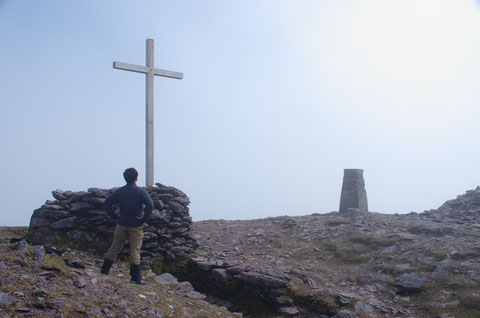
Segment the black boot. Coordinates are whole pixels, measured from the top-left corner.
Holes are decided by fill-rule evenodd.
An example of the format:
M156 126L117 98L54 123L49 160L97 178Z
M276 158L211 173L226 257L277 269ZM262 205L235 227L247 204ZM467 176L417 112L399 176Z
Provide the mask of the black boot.
M101 274L108 275L109 271L111 267L114 262L106 258L105 257L101 270Z
M147 282L143 280L142 281L141 272L141 267L140 265L136 265L130 264L130 269L131 281L129 282L136 284L143 285L147 284Z

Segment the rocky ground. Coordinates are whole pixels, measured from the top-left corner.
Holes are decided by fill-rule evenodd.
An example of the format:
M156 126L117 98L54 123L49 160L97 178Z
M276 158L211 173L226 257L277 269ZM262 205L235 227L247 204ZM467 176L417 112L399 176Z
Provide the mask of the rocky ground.
M5 228L0 228L0 317L125 317L240 317L229 312L224 308L204 302L205 296L194 291L188 282L179 283L174 277L168 274L157 275L149 271L144 273L148 283L144 286L129 284L129 271L125 263L117 262L113 267L109 276L98 274L102 262L101 258L90 253L72 250L67 251L60 257L54 254L45 254L44 248L37 246L29 246L23 242L11 244L9 239L25 234L27 228ZM85 268L77 268L66 266L64 259L70 260L71 264L82 264Z
M399 215L389 215L377 213L362 213L342 214L336 212L294 217L287 216L243 221L210 220L195 223L193 229L194 237L200 243L199 256L195 261L203 268L208 267L213 280L220 269L230 270L225 264L239 262L248 267L248 272L278 277L283 274L286 292L276 304L283 312L300 317L330 317L337 312L337 317L480 317L480 188L448 201L437 210ZM232 278L224 277L224 282L231 282Z
M352 210L347 213L334 212L293 217L286 216L254 220L238 221L212 220L193 223L193 235L200 245L195 255L171 271L181 280L188 279L191 283L179 282L169 274L157 275L148 271L148 286L130 285L126 263L117 262L109 276L98 275L101 258L89 252L68 250L62 257L86 267L82 269L66 266L63 259L54 255L45 255L41 247L9 243L10 238L22 236L27 228L1 228L0 234L0 317L240 317L231 311L243 311L243 317L333 317L337 318L394 317L413 318L432 317L445 318L480 317L480 187L445 203L436 210L399 215L364 213Z

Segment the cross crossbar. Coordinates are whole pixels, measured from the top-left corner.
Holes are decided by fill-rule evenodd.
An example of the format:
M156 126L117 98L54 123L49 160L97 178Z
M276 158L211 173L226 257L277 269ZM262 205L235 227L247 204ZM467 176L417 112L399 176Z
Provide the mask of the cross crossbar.
M113 61L113 68L123 70L131 71L139 73L147 74L147 73L151 72L155 75L160 76L177 79L183 79L183 73L165 70L149 67L137 65L115 61L114 63Z

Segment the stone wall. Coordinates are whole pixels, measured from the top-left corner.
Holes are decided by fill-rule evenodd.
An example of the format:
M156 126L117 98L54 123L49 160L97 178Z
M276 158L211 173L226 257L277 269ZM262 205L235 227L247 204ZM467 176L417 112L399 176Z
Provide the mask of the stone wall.
M112 219L108 217L104 209L104 200L117 188L109 189L91 188L86 191L77 192L56 190L51 193L56 200L49 200L32 214L28 234L28 238L35 242L43 244L53 244L97 251L103 254L108 248L112 240L115 223ZM149 264L159 260L179 260L194 252L198 244L193 238L191 232L192 219L189 214L188 206L190 201L186 194L176 188L167 186L158 183L153 187L146 187L154 203L154 208L151 218L144 226L145 235L142 247L142 263ZM127 252L126 246L122 252Z

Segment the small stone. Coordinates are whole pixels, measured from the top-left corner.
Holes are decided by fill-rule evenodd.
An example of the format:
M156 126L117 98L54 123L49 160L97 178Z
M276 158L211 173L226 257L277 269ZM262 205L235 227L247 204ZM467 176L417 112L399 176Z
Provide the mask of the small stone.
M198 292L194 291L190 291L185 294L186 297L193 299L198 299L202 300L206 298L206 296Z
M175 288L178 293L185 294L194 290L190 282L186 281L179 283Z
M83 288L87 285L87 281L82 277L77 277L74 281L74 286L75 286L79 288Z
M30 294L31 293L34 296L41 297L45 297L51 294L47 290L39 288L38 288L31 290Z
M225 282L229 280L230 276L227 272L227 270L223 268L216 268L212 270L212 277L216 279L217 280Z
M344 293L341 293L336 296L336 298L337 302L341 305L347 305L351 303L351 299L352 297L348 294Z
M61 300L55 300L51 302L50 301L49 307L53 309L58 309L62 308L65 304L65 301Z
M367 274L365 275L361 275L359 278L359 282L362 284L370 285L374 285L385 286L386 284L386 276L381 274Z
M134 317L135 317L135 312L129 308L127 308L126 310L125 308L125 313Z
M148 312L149 316L147 317L159 318L163 318L164 314L162 309L154 307L155 308L151 308Z
M423 274L413 273L407 273L400 275L397 279L396 285L398 289L398 293L402 294L415 293L420 291L423 285L426 280L426 278Z
M102 312L101 311L98 307L95 306L90 309L90 314L93 315L101 315Z
M156 276L156 275L153 271L149 270L143 275L147 278L152 278Z
M5 261L0 261L0 272L3 272L8 270L8 269L5 263L3 262Z
M164 274L157 276L154 279L158 284L163 285L178 284L178 280L172 275L168 273L164 273Z
M41 245L37 246L35 246L32 257L33 259L38 261L43 262L45 253L45 250L43 246Z
M16 250L23 253L27 250L27 244L25 240L21 240L21 241L15 243L10 247L14 250Z
M300 311L295 307L282 307L278 310L279 312L279 313L293 316L294 315L298 314Z
M359 301L354 304L354 306L355 310L360 311L362 311L366 313L373 313L374 311L373 307L363 302Z
M353 312L349 310L341 310L335 315L331 318L358 318L358 316Z

